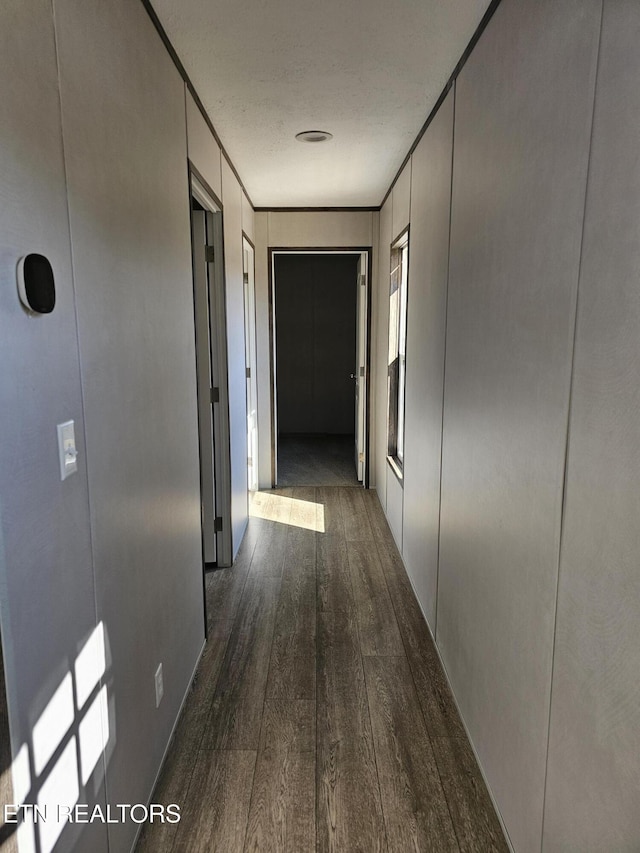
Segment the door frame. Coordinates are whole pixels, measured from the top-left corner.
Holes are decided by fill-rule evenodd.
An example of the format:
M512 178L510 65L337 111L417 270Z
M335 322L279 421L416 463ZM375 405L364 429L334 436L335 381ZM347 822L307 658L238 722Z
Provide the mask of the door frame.
M226 295L223 224L223 206L218 197L192 163L188 159L188 177L190 220L193 228L192 201L194 197L210 216L208 224L212 232L214 259L208 262L210 322L209 335L212 384L209 401L213 409L213 447L215 518L216 559L213 564L205 562L204 543L202 553L204 571L231 565L232 555L230 448L227 347ZM196 304L194 291L194 323L196 320ZM213 386L218 390L217 399L213 397ZM202 534L204 531L204 518L201 510ZM198 369L196 364L196 376L199 389ZM201 474L201 509L203 503ZM199 449L199 465L203 465ZM192 274L195 289L195 268ZM198 420L199 434L201 426L199 415Z
M366 323L365 399L365 458L363 488L369 488L371 454L370 435L371 348L372 288L373 256L373 246L301 247L268 247L268 301L269 323L269 362L270 384L271 426L271 487L275 487L277 483L277 431L278 425L277 410L275 341L275 256L285 254L367 254L367 275L365 299Z

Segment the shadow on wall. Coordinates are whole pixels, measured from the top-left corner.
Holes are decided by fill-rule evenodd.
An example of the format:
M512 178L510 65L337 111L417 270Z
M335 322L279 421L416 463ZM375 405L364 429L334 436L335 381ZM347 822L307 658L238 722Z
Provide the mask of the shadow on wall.
M30 742L20 745L12 762L9 748L3 750L0 787L2 791L10 791L13 782L12 800L5 815L7 819L0 830L0 851L13 850L16 837L20 851L35 851L49 853L54 849L76 806L83 811L81 820L75 820L79 830L93 819L105 824L107 817L102 806L77 806L95 801L104 783L105 769L115 745L115 702L109 672L107 641L104 624L100 622L86 640L75 660L67 664L66 673L45 701L44 707L32 724Z

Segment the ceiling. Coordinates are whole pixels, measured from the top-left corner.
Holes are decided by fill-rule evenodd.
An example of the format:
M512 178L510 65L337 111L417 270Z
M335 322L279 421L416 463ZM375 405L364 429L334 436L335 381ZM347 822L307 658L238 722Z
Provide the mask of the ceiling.
M375 206L380 203L410 147L488 7L490 0L178 0L152 0L153 6L255 206ZM299 143L294 134L309 129L328 130L334 138L326 143Z

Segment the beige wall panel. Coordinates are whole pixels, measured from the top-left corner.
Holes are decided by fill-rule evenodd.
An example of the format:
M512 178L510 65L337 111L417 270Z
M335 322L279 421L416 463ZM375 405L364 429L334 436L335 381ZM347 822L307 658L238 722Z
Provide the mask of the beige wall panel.
M105 624L109 669L111 743L107 755L107 789L111 803L144 803L148 799L173 726L203 643L203 597L193 304L185 116L183 83L142 5L121 0L55 1L62 107L85 410L98 616ZM138 827L130 822L109 824L110 850L129 850ZM160 662L164 671L164 698L156 711L154 673Z
M242 229L249 239L255 246L255 214L252 206L244 192L242 193Z
M0 76L3 82L0 113L0 399L3 439L0 445L0 616L13 757L23 748L30 759L32 776L28 792L15 789L15 803L36 802L41 785L48 779L51 766L40 769L43 753L34 751L34 726L64 680L72 681L75 659L95 627L95 595L91 550L87 466L64 170L52 7L48 0L9 0L0 6ZM16 270L18 259L31 252L44 254L52 265L56 283L56 306L50 315L30 316L18 297ZM60 838L59 849L107 850L106 826L67 825ZM77 472L61 482L55 426L73 418L79 455ZM81 803L105 803L101 761L85 787L79 779ZM5 825L0 848L14 851L9 825ZM76 728L83 708L75 707L72 699L70 713ZM70 744L75 728L62 733L63 748ZM11 773L7 765L1 766L0 775Z
M376 311L372 319L372 326L375 330L375 347L372 351L375 382L371 412L371 417L375 424L375 441L373 459L375 471L375 484L382 506L386 511L388 466L387 459L387 413L388 401L387 396L389 335L388 330L389 315L390 261L392 202L390 197L381 210L378 250L378 273L376 285L377 299Z
M447 324L441 531L437 637L454 691L516 851L540 851L561 512L574 318L601 5L600 0L503 0L456 82L451 251Z
M640 311L638 224L640 220L640 100L639 5L633 0L605 0L578 306L563 541L560 573L543 850L548 851L631 851L640 850L640 754L637 743L640 735L640 574L637 563L640 552Z
M368 211L359 211L355 212L269 212L269 245L273 247L313 247L370 246L372 242L372 213Z
M403 558L421 606L434 633L436 626L436 600L437 588L443 386L449 242L454 96L451 90L412 156L411 221L409 260L407 356L405 424Z
M242 189L227 161L223 157L222 178L227 331L229 404L230 430L231 487L233 542L234 557L242 541L248 518L247 426L244 318L243 262L242 251Z
M220 148L203 117L191 94L185 86L188 154L191 161L219 199L222 193L221 174L221 159Z
M411 181L412 163L410 159L405 166L399 176L393 188L391 196L392 202L392 238L394 241L409 223L410 215L411 194L412 188Z

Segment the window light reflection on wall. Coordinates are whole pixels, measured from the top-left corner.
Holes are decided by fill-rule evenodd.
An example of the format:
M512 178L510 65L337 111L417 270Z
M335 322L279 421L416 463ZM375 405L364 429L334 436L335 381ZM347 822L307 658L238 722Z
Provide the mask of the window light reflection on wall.
M114 734L110 732L107 684L99 686L107 668L105 630L102 620L92 632L32 728L31 749L35 779L31 776L28 744L23 744L13 760L11 769L15 804L35 801L40 814L46 814L46 820L38 820L31 810L21 810L22 819L17 828L17 837L20 853L51 853L67 822L67 814L79 801L81 791L88 783ZM35 844L38 831L39 849Z

